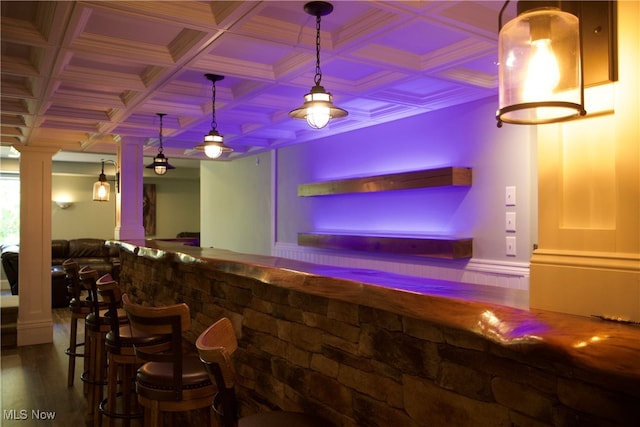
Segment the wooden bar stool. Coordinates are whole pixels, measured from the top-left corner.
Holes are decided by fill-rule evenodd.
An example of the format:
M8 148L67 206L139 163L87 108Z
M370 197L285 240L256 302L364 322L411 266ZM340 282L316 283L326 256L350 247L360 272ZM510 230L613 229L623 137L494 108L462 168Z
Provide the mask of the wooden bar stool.
M129 324L121 325L118 319L118 309L121 308L122 298L121 290L117 282L108 274L99 278L96 282L99 294L109 306L109 318L113 319L110 331L106 334L105 345L108 358L107 396L100 404L99 409L109 420L109 426L115 426L118 419L122 420L124 426L129 426L132 419L142 418L143 412L137 402L137 397L135 391L135 376L136 370L142 363L135 355L134 346L144 347L147 351L156 352L169 350L171 337L167 335L151 335L140 332Z
M213 408L222 423L222 427L279 427L284 426L307 427L328 427L332 425L323 419L299 412L283 411L277 411L253 414L239 419L237 401L235 391L236 376L231 357L237 347L237 338L229 318L223 318L212 325L199 336L196 342L196 346L202 362L217 385L218 391L213 402Z
M80 284L79 277L79 265L72 259L67 259L62 264L65 274L65 279L68 293L70 298L69 309L71 313L69 341L69 347L65 350L65 354L69 357L68 366L68 387L72 387L74 383L76 358L82 358L85 360L84 369L86 369L88 353L85 346L86 338L86 328L83 342L78 343L78 320L84 320L91 310L91 302L84 300L82 292L85 288ZM79 352L79 347L83 347L83 352Z
M182 333L190 328L191 322L189 308L185 303L161 307L148 307L132 303L125 293L122 297L123 305L132 327L146 334L169 334L171 338L170 350L160 353L154 353L141 346L134 346L136 356L146 362L138 370L136 376L136 390L140 404L145 407L144 424L148 427L162 427L162 412L189 411L208 407L209 423L214 426L215 418L211 413L210 406L216 390L197 354L183 354Z
M108 314L108 307L106 303L99 300L97 289L98 272L86 265L79 270L80 282L89 293L89 297L92 303L91 311L85 318L86 340L88 348L90 362L87 370L83 375L82 379L88 384L87 402L87 418L93 421L94 426L101 426L102 416L98 409L103 397L106 380L107 361L105 345L105 338L111 327L112 320ZM118 320L124 323L128 321L123 309L119 309L117 313Z

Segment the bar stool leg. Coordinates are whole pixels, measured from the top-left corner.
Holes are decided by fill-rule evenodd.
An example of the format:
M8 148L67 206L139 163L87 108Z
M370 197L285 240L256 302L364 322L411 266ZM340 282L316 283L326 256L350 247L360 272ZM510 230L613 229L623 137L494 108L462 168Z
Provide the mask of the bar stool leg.
M102 419L101 414L98 408L103 396L103 389L105 384L106 372L105 337L106 333L103 331L94 331L92 325L87 333L88 349L88 370L83 373L83 380L88 387L87 400L87 420L91 422L94 426L101 426Z
M107 367L105 351L105 334L101 333L98 333L96 338L95 347L95 379L93 400L92 400L91 404L93 408L93 425L96 427L100 427L102 424L102 414L99 408L100 403L103 399L104 387L106 375L106 367Z
M140 407L137 403L137 397L134 384L136 372L139 365L134 356L124 355L108 352L108 367L107 398L100 403L100 409L101 413L109 418L109 426L115 426L117 419L122 419L122 426L129 426L132 419L141 419L143 415Z
M78 320L76 316L72 316L71 320L70 331L70 340L69 347L66 352L69 358L68 369L68 387L72 387L74 383L75 371L75 355L77 347L77 324Z
M91 345L91 340L90 335L85 323L84 334L84 343L85 341L84 350L84 359L82 375L81 379L83 380L83 392L86 397L89 392L89 384L85 377L88 373L90 368L91 362L90 353Z
M87 342L88 344L87 349L88 353L87 358L87 368L83 374L83 379L87 388L87 420L93 420L93 410L94 412L93 404L95 393L95 360L96 362L94 346L95 340L95 335L93 331L87 331Z
M107 388L107 398L106 402L101 403L105 405L105 412L107 415L115 412L117 405L117 394L118 372L117 365L114 361L113 354L109 353L108 373ZM109 426L112 427L116 425L116 418L112 417L109 417Z

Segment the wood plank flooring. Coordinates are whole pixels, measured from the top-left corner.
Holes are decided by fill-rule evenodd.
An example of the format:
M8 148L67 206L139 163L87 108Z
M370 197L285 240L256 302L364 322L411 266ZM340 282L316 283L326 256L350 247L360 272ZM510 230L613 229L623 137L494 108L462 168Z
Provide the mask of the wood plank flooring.
M1 349L0 368L0 427L64 427L93 426L92 420L86 421L87 403L83 390L81 375L83 367L83 358L76 359L75 381L73 387L67 387L68 356L64 353L69 344L70 314L68 308L52 309L53 327L53 343ZM191 415L183 413L166 413L162 414L164 426L197 426L206 425L201 420L208 410L199 410ZM84 322L80 321L78 325L78 342L84 341ZM142 418L130 421L130 427L141 427L143 423ZM110 419L103 417L101 426L108 427ZM116 420L117 427L123 425L123 420Z
M0 425L4 427L21 426L86 426L85 417L87 405L83 390L83 383L80 378L83 363L81 358L77 362L74 387L67 388L67 377L68 357L64 354L69 342L69 311L66 307L52 310L54 325L53 343L19 347L10 349L1 349L1 404Z

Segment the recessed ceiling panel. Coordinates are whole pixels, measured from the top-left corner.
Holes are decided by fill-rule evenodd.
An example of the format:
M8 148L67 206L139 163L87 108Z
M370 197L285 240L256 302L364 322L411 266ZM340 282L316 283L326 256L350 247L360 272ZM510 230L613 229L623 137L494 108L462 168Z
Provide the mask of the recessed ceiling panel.
M216 55L223 56L229 58L245 60L262 64L271 64L276 63L289 54L291 49L289 46L273 43L266 42L262 40L255 39L224 34L209 53Z
M380 37L374 40L379 45L421 56L458 42L466 38L465 34L422 19L418 19L384 34Z
M270 149L311 140L465 102L496 92L497 14L502 5L484 1L345 1L333 2L334 12L321 18L321 84L334 95L334 103L350 112L347 117L330 123L324 130L311 130L304 120L291 119L288 112L301 106L314 81L316 51L315 18L304 11L304 1L181 2L177 1L149 2L2 2L2 125L16 127L23 144L52 144L75 152L118 151L112 134L131 135L149 143L158 138L158 112L167 113L165 151L175 157L202 158L202 154L191 151L210 130L212 85L204 76L207 72L226 76L216 84L216 118L219 131L238 149L225 159L229 160ZM0 145L16 144L15 134L1 134Z
M168 45L180 32L182 28L179 26L173 26L169 25L165 22L158 22L154 20L145 19L139 15L135 14L128 15L123 13L119 13L98 9L94 9L94 13L91 14L84 28L85 32L113 38L127 40L133 43L139 42L160 45Z

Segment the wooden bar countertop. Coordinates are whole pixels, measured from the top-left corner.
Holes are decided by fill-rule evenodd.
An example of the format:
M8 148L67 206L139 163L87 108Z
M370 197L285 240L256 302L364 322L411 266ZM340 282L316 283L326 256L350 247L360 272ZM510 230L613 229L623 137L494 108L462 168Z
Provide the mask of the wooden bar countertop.
M640 325L602 320L598 318L565 314L528 308L528 292L503 288L400 275L387 272L320 265L276 257L245 254L219 249L188 246L176 241L146 240L142 241L112 241L123 249L139 256L157 259L167 257L183 263L201 263L206 269L217 270L254 279L276 286L333 299L367 306L428 321L445 326L471 331L499 344L524 354L544 354L548 359L566 362L587 370L616 377L634 383L640 381Z

